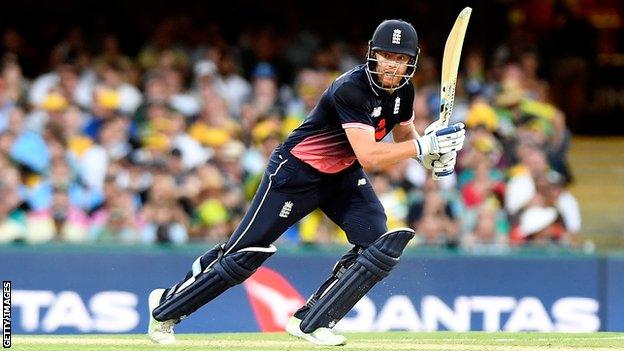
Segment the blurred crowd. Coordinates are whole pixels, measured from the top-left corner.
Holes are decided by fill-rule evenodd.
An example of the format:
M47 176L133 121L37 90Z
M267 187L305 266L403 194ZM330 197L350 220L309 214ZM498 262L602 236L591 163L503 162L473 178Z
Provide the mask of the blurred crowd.
M246 33L234 47L214 32L210 43L191 45L173 40L177 26L164 20L135 57L123 53L116 35L104 35L99 43L92 43L75 27L50 53L50 70L31 77L23 75L24 40L17 31L7 30L3 37L4 52L0 60L0 184L0 243L18 242L37 243L56 241L78 243L185 243L225 241L240 220L260 180L270 151L303 120L330 82L340 74L363 61L365 43L332 42L321 45L312 33L301 33L288 42L274 40L270 32ZM527 50L518 55L497 55L486 68L483 52L466 50L452 120L465 122L469 134L455 174L434 182L416 160L408 160L383 170L371 170L371 180L385 208L391 227L410 226L419 234L412 245L463 248L467 250L503 252L516 245L579 247L580 215L577 202L566 188L573 178L565 161L570 139L563 112L552 104L548 84L538 76L540 61L536 51ZM439 59L423 53L416 76L415 125L420 134L437 116L439 101ZM345 235L320 212L315 212L287 231L279 241L313 245L346 242Z

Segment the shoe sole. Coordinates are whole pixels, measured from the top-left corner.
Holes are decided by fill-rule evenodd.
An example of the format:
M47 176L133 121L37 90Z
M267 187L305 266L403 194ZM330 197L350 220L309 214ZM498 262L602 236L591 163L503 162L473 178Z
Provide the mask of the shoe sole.
M297 330L292 330L295 329L294 327L287 326L286 329L287 332L291 335L295 337L301 338L305 338L305 333L302 332L297 326L296 329Z
M286 332L293 336L306 340L316 345L327 346L341 346L346 345L347 341L346 339L339 343L331 343L323 342L316 338L310 334L307 334L300 330L298 326L287 325Z
M347 341L345 340L344 340L339 343L333 343L325 342L321 341L310 334L304 334L303 338L308 341L314 344L322 346L342 346L346 345Z

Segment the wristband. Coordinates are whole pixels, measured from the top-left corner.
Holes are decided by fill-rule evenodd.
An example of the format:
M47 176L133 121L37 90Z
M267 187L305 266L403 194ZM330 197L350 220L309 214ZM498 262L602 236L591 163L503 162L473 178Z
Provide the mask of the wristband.
M417 153L416 156L421 156L422 154L421 149L422 151L419 141L417 139L413 139L414 145L415 143Z

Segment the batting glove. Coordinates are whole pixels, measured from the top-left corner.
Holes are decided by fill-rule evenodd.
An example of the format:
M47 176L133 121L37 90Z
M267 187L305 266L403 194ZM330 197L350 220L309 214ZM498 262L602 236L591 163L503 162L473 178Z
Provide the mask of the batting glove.
M419 150L419 156L440 154L445 154L453 151L457 151L462 149L465 136L465 132L463 123L458 123L452 126L433 131L429 131L429 133L415 140Z
M443 128L445 128L440 125L440 121L441 120L437 119L428 126L426 128L424 132L424 135L426 135L436 131Z
M454 170L456 162L457 152L452 150L451 152L441 155L438 160L434 161L432 169L433 170L434 178L446 176L452 174Z
M431 155L427 155L417 156L416 159L424 168L428 170L432 170L434 165L434 162L439 159L440 155L438 154L435 154Z

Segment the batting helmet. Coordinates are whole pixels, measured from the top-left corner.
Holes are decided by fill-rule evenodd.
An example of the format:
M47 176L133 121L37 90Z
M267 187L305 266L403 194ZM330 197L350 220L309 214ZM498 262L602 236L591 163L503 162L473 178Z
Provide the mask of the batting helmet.
M418 37L415 29L411 24L402 20L393 20L384 20L376 29L368 46L366 69L370 82L378 88L385 90L394 90L399 88L406 84L415 73L418 57L420 50L418 46ZM377 74L376 65L378 61L374 55L374 51L383 51L409 55L411 58L408 63L408 69L406 74L400 75L404 79L401 84L395 87L385 88L381 86L371 74L372 73Z

